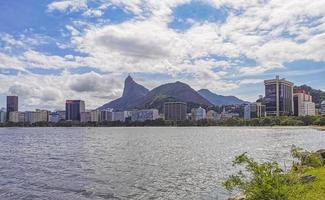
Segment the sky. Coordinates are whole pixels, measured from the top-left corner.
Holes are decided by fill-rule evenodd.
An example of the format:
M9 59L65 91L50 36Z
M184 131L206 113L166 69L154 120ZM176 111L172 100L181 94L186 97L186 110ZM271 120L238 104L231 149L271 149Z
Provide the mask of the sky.
M150 89L165 83L179 81L185 82L197 90L204 88L221 95L234 95L247 101L255 101L259 95L264 93L263 80L272 78L278 75L299 85L306 84L318 89L325 90L325 0L191 0L60 0L56 1L44 0L0 0L0 108L5 107L6 95L19 95L20 110L48 109L52 110L63 109L66 99L85 99L87 109L94 109L122 95L124 79L129 74L139 83Z

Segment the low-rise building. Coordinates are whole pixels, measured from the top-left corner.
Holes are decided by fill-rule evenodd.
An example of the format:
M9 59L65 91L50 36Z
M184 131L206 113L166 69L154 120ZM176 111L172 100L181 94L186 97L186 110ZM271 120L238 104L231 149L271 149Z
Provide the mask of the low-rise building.
M60 117L59 113L55 112L51 112L50 114L49 112L49 122L56 123L58 123L60 121Z
M244 118L247 119L258 118L265 117L266 115L266 110L265 105L262 105L262 103L258 102L255 103L247 104L244 109Z
M196 121L206 119L206 110L204 108L200 107L198 108L194 108L191 110L192 116L192 120Z
M57 111L55 112L59 114L59 121L63 121L62 120L64 121L66 118L66 111L64 111L60 110L62 111Z
M323 115L325 115L325 101L323 101L321 102L321 106L320 113Z
M136 121L143 122L149 120L155 120L159 118L159 111L156 109L147 109L145 110L141 110L131 111L131 121Z
M232 118L236 118L240 116L240 115L239 113L235 113L226 111L226 110L224 106L222 113L221 111L221 115L220 120L224 121L225 120L231 119Z
M57 123L61 121L64 121L66 116L66 112L64 111L56 111L54 112L50 112L48 116L48 121L53 123Z
M215 121L219 121L221 118L221 114L220 114L213 110L209 110L207 113L206 119L207 118L208 120Z

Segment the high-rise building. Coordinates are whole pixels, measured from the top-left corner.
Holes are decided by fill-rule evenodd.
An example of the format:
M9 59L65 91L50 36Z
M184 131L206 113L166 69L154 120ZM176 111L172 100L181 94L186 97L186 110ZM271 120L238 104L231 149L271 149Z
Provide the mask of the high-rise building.
M99 122L100 120L100 111L98 110L93 110L91 111L90 112L91 122Z
M89 111L85 111L87 112L81 112L80 115L80 119L81 117L80 121L84 123L91 122L91 112Z
M66 120L71 121L80 121L80 114L81 112L85 112L85 102L81 100L67 100L66 103Z
M266 114L269 116L285 116L292 115L294 110L293 105L293 88L294 84L284 79L280 79L277 75L275 79L267 80L264 81L265 87L265 95L264 102L266 106Z
M192 120L196 121L204 119L206 119L206 110L204 108L200 107L198 108L194 108L191 110L192 116Z
M26 111L25 114L25 122L33 124L33 123L40 122L48 122L49 111L43 110L38 110L38 109L35 111Z
M7 96L7 121L9 120L9 116L10 112L13 112L18 111L18 96Z
M164 116L165 120L170 121L182 121L186 120L187 108L187 104L183 102L168 102L164 103Z
M294 115L297 116L315 116L316 114L315 103L312 102L312 97L310 94L303 90L298 90L294 95Z
M113 121L116 121L125 122L127 118L131 116L130 111L123 111L119 112L113 112Z
M13 111L9 113L9 118L8 120L9 122L18 123L20 122L21 123L25 122L25 113L23 112Z
M321 104L321 110L320 110L322 115L325 115L325 101L322 101Z
M247 119L258 118L267 116L266 115L266 108L264 104L263 106L261 102L257 102L255 103L249 104L245 106L244 111L244 118Z
M100 121L103 122L113 121L113 111L112 109L109 109L105 110L101 110L100 113Z

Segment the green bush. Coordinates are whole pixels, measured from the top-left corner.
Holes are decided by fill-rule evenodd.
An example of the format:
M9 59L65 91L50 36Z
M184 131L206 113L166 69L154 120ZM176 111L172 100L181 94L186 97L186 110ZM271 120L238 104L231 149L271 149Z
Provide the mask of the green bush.
M280 167L277 162L268 162L260 164L247 156L245 153L241 155L236 157L234 161L234 165L244 165L246 170L249 173L245 174L241 171L240 171L235 175L230 176L228 180L224 182L225 188L230 191L238 189L242 191L246 197L247 200L283 200L288 198L289 192L289 186L300 185L299 177L294 173L289 172L284 172Z
M324 165L322 157L318 154L314 152L311 152L304 150L301 148L294 146L292 146L291 151L291 153L292 157L297 159L299 161L295 163L294 162L294 167L296 168L300 166L310 167L314 167L314 168L323 166Z
M307 190L306 187L301 179L307 169L323 169L322 166L324 165L323 160L320 155L314 152L310 152L292 145L291 152L292 157L296 159L291 170L287 171L283 171L277 162L272 162L258 163L244 153L244 154L237 156L233 162L234 166L240 165L245 167L245 174L243 171L239 171L236 175L231 175L224 183L225 188L230 191L235 190L241 190L246 197L246 200L280 200L295 199L303 194Z

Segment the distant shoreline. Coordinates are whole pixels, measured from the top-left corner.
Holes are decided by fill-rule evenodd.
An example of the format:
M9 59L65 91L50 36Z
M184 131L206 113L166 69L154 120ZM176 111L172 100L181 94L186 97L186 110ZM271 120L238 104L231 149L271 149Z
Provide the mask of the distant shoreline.
M2 128L266 128L273 129L292 128L311 129L315 129L321 131L325 131L325 126L0 126L0 130Z

